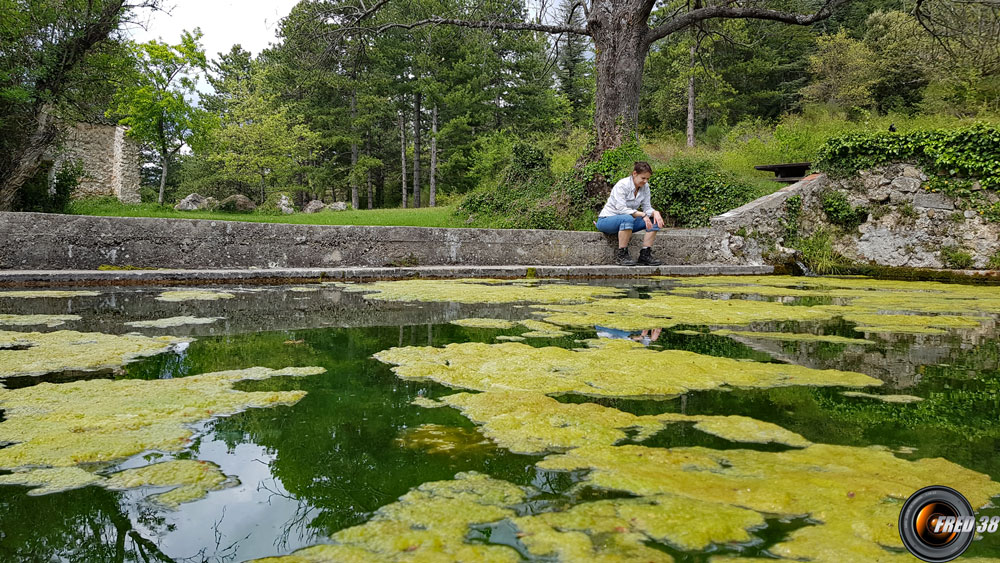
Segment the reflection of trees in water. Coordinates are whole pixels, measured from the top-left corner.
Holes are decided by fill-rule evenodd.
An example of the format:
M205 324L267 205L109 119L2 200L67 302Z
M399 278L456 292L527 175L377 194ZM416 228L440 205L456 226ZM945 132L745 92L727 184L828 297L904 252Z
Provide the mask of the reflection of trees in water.
M43 561L66 560L75 562L174 561L159 549L155 542L136 530L121 504L123 494L109 491L98 487L89 487L60 494L29 497L23 488L5 487L0 503L0 561ZM163 519L156 516L153 508L141 509L139 520L152 528L163 526Z

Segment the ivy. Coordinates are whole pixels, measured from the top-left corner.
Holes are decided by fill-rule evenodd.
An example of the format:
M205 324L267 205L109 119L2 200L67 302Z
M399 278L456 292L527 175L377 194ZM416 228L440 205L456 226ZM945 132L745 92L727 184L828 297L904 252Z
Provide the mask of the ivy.
M967 128L930 130L907 133L875 133L853 134L829 139L819 148L817 168L835 177L844 177L860 170L872 168L879 165L897 162L906 162L920 165L928 172L942 176L979 179L984 189L1000 189L1000 129L982 123Z
M868 213L868 209L864 207L852 207L848 201L845 193L834 190L826 191L822 196L822 207L831 223L848 230L854 230L867 219Z
M709 218L740 206L756 198L759 194L755 186L718 167L711 161L691 158L675 158L667 165L654 171L650 182L653 207L664 211L681 227L700 227L709 225Z

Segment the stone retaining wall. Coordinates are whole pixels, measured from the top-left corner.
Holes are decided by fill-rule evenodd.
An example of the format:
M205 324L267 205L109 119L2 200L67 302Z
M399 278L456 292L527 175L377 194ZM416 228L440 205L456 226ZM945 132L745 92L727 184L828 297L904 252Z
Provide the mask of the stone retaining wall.
M166 268L216 269L229 268L302 268L348 266L412 266L468 264L481 265L584 265L612 263L616 238L595 232L523 230L456 229L409 227L326 226L177 219L100 217L30 213L0 213L0 269L95 269L102 265ZM657 239L656 254L666 265L703 264L709 261L708 229L664 229ZM635 234L632 243L633 256L641 243L641 234Z
M918 167L905 164L893 164L862 172L850 178L835 180L823 175L816 175L712 219L712 237L720 263L759 264L784 261L794 255L794 250L787 248L790 228L800 237L809 237L822 228L832 235L834 250L855 262L899 267L938 268L952 267L985 268L1000 252L1000 224L988 221L975 210L962 208L962 202L943 193L932 191L926 183L927 177ZM823 209L824 196L832 192L842 192L851 208L864 208L867 212L858 228L846 229L832 224ZM957 265L954 258L956 252L971 256L971 264ZM791 198L796 198L800 212L794 217L789 215ZM995 203L998 194L982 191L980 197Z

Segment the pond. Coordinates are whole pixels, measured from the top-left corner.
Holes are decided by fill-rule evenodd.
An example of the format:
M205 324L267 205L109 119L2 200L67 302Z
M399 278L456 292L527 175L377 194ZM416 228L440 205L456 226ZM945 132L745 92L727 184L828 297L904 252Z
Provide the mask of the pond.
M394 560L549 561L910 560L895 529L903 500L923 486L938 484L957 488L983 516L1000 515L988 502L1000 494L1000 397L1000 287L841 277L715 277L618 280L409 280L371 283L189 288L109 287L0 291L0 561L15 561L294 561ZM983 533L965 553L969 560L1000 558L1000 537Z

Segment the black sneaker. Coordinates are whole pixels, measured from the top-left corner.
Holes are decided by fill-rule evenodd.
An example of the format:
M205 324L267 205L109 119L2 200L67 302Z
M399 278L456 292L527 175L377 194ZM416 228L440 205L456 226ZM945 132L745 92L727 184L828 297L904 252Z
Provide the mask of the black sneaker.
M638 263L639 265L656 266L663 264L653 257L652 254L651 248L647 247L642 249L639 254Z
M627 248L618 248L616 255L616 261L619 265L626 266L636 266L636 261L632 260L630 256L629 252Z

